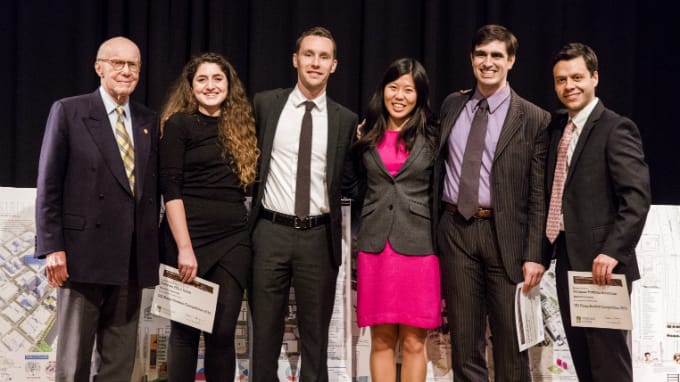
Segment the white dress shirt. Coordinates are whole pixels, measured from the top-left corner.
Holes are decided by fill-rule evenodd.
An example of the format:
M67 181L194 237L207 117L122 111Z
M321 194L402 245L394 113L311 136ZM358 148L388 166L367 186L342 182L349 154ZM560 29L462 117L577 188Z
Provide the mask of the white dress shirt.
M326 172L328 129L328 118L325 92L313 100L307 100L296 86L291 93L282 111L278 121L272 148L269 173L266 181L262 203L264 208L284 214L294 215L295 198L299 141L302 120L305 110L304 102L312 101L316 104L311 110L313 130L312 137L310 201L310 215L319 215L329 212Z

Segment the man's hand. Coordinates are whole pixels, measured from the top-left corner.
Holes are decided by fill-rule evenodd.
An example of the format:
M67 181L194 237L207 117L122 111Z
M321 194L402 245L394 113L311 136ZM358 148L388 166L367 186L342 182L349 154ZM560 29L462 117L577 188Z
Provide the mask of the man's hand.
M534 287L540 284L541 279L544 272L545 268L542 264L530 261L526 261L523 265L522 269L524 277L524 284L522 289L523 293L527 293Z
M356 129L356 136L357 140L361 139L363 135L363 129L366 122L366 121L365 117L358 125Z
M610 281L611 281L613 269L615 268L619 261L605 254L600 254L593 260L592 271L593 281L598 285L602 286L609 285Z
M50 252L46 257L46 261L45 272L50 286L55 287L61 287L63 284L69 277L67 268L66 255L65 251Z

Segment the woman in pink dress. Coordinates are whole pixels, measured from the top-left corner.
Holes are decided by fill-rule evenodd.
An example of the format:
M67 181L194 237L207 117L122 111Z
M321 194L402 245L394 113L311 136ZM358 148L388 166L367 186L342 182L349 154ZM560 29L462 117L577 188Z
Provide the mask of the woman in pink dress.
M354 148L357 185L357 202L362 204L358 243L357 277L358 295L357 319L360 327L370 326L372 340L370 362L372 381L392 381L396 380L396 350L398 345L402 356L401 380L426 381L426 363L425 344L427 329L441 326L439 261L433 250L431 220L433 163L437 142L437 125L429 107L429 83L425 69L417 60L402 57L389 66L369 103L365 125L360 130L361 136Z

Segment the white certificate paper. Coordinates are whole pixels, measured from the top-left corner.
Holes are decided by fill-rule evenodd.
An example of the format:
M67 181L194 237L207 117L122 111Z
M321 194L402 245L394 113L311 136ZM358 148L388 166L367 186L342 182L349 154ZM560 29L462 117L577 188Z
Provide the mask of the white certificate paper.
M219 286L218 284L196 277L192 283L181 283L178 269L160 263L159 272L159 284L155 288L152 301L151 312L155 315L188 325L208 333L212 333Z
M591 272L583 272L569 271L568 276L570 309L572 326L632 330L632 320L630 300L625 275L613 274L609 285L601 286L594 284Z
M523 281L516 286L515 301L515 313L516 325L519 348L520 352L525 350L543 341L544 339L544 326L541 305L540 287L534 287L526 294L522 293Z

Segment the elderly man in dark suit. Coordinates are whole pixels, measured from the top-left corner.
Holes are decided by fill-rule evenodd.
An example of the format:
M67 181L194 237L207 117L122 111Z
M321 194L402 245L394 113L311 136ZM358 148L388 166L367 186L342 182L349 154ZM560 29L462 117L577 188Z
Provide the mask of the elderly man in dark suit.
M127 38L115 37L104 42L99 48L94 67L100 79L100 88L92 93L60 100L54 103L48 118L41 151L37 183L36 217L37 243L35 256L46 259L46 274L50 285L59 287L57 297L58 342L56 381L85 381L90 379L93 346L96 338L95 365L92 369L93 379L104 381L129 381L133 369L140 302L142 288L155 285L158 278L158 227L159 207L156 178L158 131L157 116L145 107L130 101L129 97L138 82L141 60L139 48Z
M525 292L538 285L548 261L542 249L544 243L545 211L544 173L547 148L546 128L550 118L548 113L517 95L508 85L507 76L515 61L517 41L514 35L502 26L488 25L479 29L474 36L470 56L473 72L477 82L475 91L453 93L444 100L441 109L441 124L442 134L435 176L435 198L436 216L441 216L436 231L451 336L454 379L458 382L488 380L485 352L485 333L487 318L491 329L496 381L530 381L527 351L519 352L514 317L514 296L516 284L523 282Z
M258 382L277 380L278 358L282 341L291 280L294 287L298 311L298 322L302 346L300 381L328 381L327 356L328 330L333 307L336 278L341 259L341 185L345 166L351 163L348 152L357 123L357 115L326 97L326 84L337 66L335 41L329 31L321 27L315 27L306 31L298 38L292 60L298 76L297 85L291 89L277 89L255 94L254 109L261 159L251 212L252 238L254 251L252 284L249 293L254 335L251 360L252 380Z
M629 292L633 281L640 278L635 251L649 209L651 197L648 166L645 162L640 134L634 122L606 108L594 93L599 81L597 56L589 46L578 43L571 43L562 47L553 60L554 87L557 97L569 112L554 119L549 128L550 141L547 171L547 184L551 194L545 235L554 245L556 257L556 278L559 303L568 343L579 381L633 381L632 362L627 331L622 330L576 327L571 325L568 285L568 271L591 271L594 282L600 286L610 283L613 273L625 275Z

